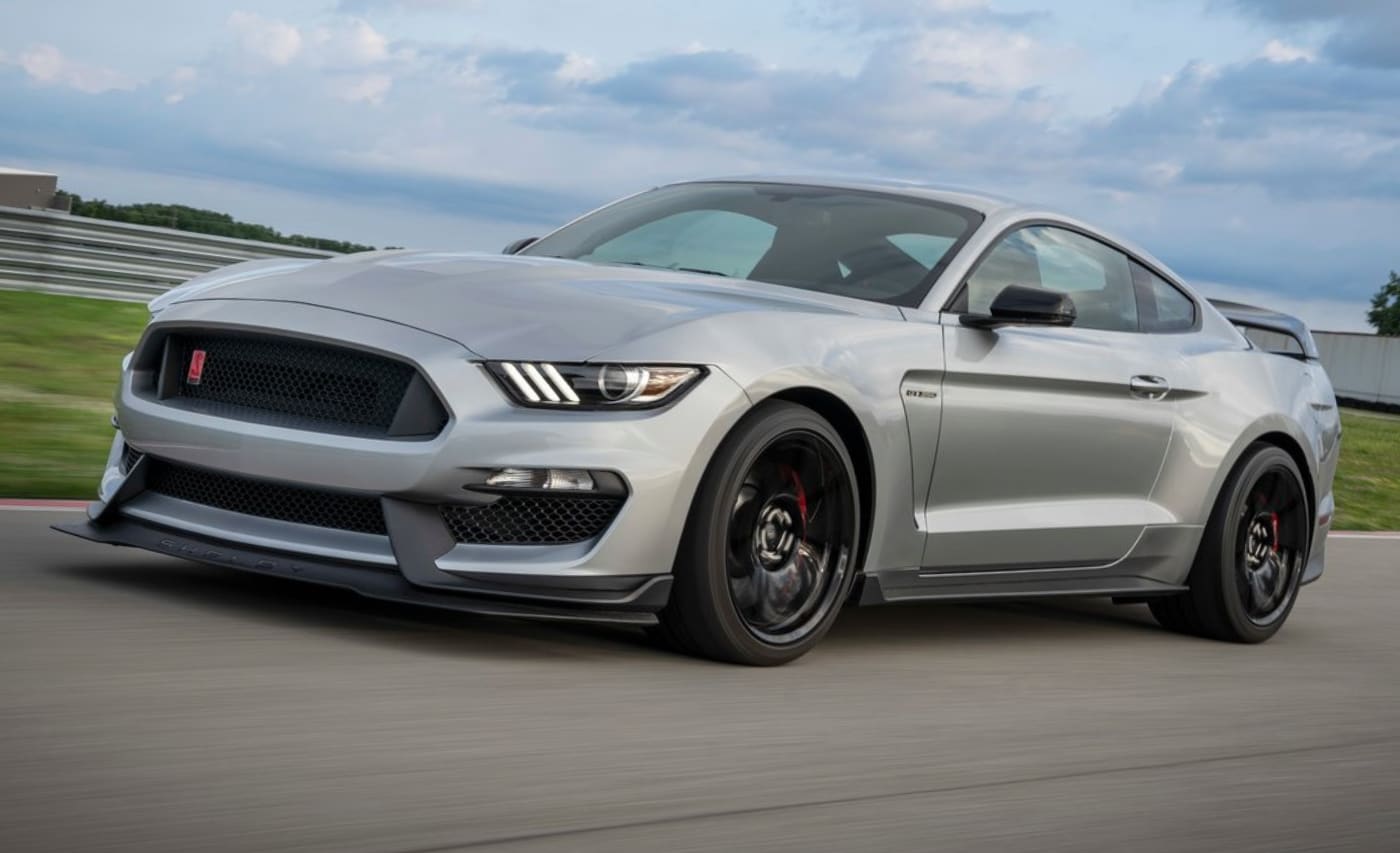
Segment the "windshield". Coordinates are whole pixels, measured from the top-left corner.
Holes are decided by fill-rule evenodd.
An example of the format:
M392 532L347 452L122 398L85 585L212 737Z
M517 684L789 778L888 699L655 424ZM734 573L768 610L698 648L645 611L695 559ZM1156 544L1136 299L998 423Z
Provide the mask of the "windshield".
M904 306L917 306L942 268L981 221L980 215L967 208L883 193L793 185L727 182L671 185L618 202L565 227L528 247L520 254L678 270L760 281Z

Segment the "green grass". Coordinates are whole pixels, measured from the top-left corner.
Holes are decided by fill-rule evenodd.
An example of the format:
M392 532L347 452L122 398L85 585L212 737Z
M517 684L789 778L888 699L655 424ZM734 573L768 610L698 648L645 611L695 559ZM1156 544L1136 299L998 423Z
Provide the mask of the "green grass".
M111 438L110 401L118 378L120 360L137 339L148 315L143 305L31 293L0 291L0 496L82 498L93 496ZM1335 484L1338 513L1333 527L1352 530L1400 530L1400 418L1357 411L1344 411L1343 449Z
M1400 530L1400 417L1347 409L1342 414L1343 429L1342 450L1334 485L1337 513L1333 526L1337 530Z
M122 356L133 347L148 316L143 304L0 290L0 496L79 498L93 497L112 436L109 419Z

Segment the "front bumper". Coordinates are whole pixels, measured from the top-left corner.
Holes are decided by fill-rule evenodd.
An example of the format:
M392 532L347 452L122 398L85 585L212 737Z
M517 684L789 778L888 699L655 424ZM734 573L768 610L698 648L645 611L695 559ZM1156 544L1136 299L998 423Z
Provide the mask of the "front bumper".
M723 436L748 407L748 399L733 381L716 369L671 408L646 412L541 411L512 406L464 347L438 336L382 320L301 304L215 300L175 305L165 311L151 329L189 327L239 329L373 348L412 362L449 408L448 425L433 439L409 441L334 434L242 421L171 407L135 390L131 372L124 374L116 402L119 429L89 522L64 529L87 539L141 547L223 565L353 588L368 595L492 613L508 605L518 615L609 614L606 621L636 621L664 605L681 532L703 469ZM459 544L447 529L437 507L461 501L468 471L503 467L584 469L616 473L629 492L611 525L593 540L559 545ZM144 490L138 467L127 473L121 463L127 444L147 457L256 480L373 497L383 506L387 536L340 530L233 512ZM470 602L489 601L489 611Z

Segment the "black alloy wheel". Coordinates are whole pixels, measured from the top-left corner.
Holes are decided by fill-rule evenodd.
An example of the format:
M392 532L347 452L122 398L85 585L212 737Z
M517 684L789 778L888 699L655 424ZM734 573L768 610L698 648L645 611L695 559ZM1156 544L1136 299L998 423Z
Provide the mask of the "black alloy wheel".
M1307 543L1306 502L1300 486L1290 470L1280 466L1268 470L1259 478L1237 517L1235 576L1239 594L1246 615L1256 626L1268 626L1280 618L1303 570Z
M831 425L807 407L774 400L758 407L724 440L707 471L696 498L677 559L671 601L661 615L663 635L680 649L700 656L755 665L779 665L806 653L830 627L850 590L856 573L860 524L857 482L846 447Z
M1268 639L1283 625L1295 602L1308 557L1312 531L1310 506L1300 470L1290 454L1273 445L1257 444L1249 448L1226 481L1208 523L1188 579L1186 593L1149 602L1157 621L1171 630L1233 642L1256 643Z

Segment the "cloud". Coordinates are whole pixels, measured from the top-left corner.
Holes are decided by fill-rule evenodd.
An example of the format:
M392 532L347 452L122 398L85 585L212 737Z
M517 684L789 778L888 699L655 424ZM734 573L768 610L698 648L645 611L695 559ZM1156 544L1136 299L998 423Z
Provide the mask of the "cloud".
M385 204L398 204L422 210L520 223L550 223L593 206L596 199L559 189L535 187L505 180L403 170L401 162L372 163L350 155L329 143L334 136L346 132L339 124L322 138L307 137L305 145L261 146L236 132L264 100L251 92L247 103L222 98L210 106L193 97L180 106L199 117L191 123L169 109L154 89L110 93L98 100L75 94L56 96L20 89L7 101L29 118L26 128L0 122L0 149L17 158L82 162L93 166L200 176L271 187L358 204L370 212ZM217 109L232 113L225 125L211 120ZM138 191L136 201L170 200L145 198ZM7 82L0 74L0 88Z
M1400 5L1391 0L1328 0L1324 3L1313 0L1228 0L1228 5L1250 16L1287 25L1321 24L1331 27L1331 33L1324 42L1322 52L1327 58L1342 64L1376 68L1400 69Z
M353 102L362 102L378 105L383 103L384 99L392 85L392 78L385 74L369 74L343 82L338 88L338 93L343 99Z
M388 10L423 13L453 11L476 11L482 4L483 0L339 0L336 7L337 12L356 14Z
M245 75L264 77L274 72L284 78L295 76L299 85L349 103L382 105L394 84L393 72L401 60L411 60L411 51L403 50L398 57L391 52L389 39L360 17L338 17L318 26L298 27L289 22L236 11L227 20L233 52L217 53L205 62L204 79L216 90L232 85L245 88L256 84ZM165 97L168 104L178 104L187 98L195 74L170 81L172 91Z
M1262 59L1214 69L1190 65L1160 87L1091 126L1081 153L1101 181L1132 187L1136 163L1169 160L1181 164L1177 177L1184 185L1261 186L1277 196L1296 198L1383 198L1400 202L1400 74L1331 63Z
M135 83L130 78L114 70L77 62L67 57L57 48L49 44L41 44L23 51L13 60L31 79L39 83L66 86L88 94L96 94L109 91L134 88ZM0 62L6 61L0 56Z
M1012 173L1044 163L1056 137L1046 124L1055 111L1053 101L1035 87L1038 69L1057 55L1024 33L979 26L952 29L939 28L882 37L864 64L853 73L773 66L752 55L732 50L691 49L632 61L608 73L591 64L587 75L575 73L581 58L548 51L492 51L476 57L473 69L495 85L504 103L529 109L518 117L537 126L591 133L618 133L622 127L631 138L669 139L679 126L798 150L845 158L847 167L948 174L974 164L991 168L994 157L1034 143L1041 155L1000 167Z
M1299 61L1311 62L1316 60L1316 53L1309 49L1289 44L1276 39L1271 39L1265 46L1262 52L1262 57L1272 62L1285 63Z
M242 57L257 65L285 66L298 56L303 46L303 36L296 26L281 20L265 18L257 14L243 11L233 11L227 21L228 28L234 34L237 47Z
M323 66L362 66L383 62L389 58L389 40L363 19L354 18L314 30L310 36L311 48L315 55L312 61Z
M1011 28L1021 28L1046 20L1050 15L1045 12L1026 12L1010 13L994 10L986 0L819 0L800 6L808 23L821 27L862 32L907 31L912 28L939 27L973 24Z

